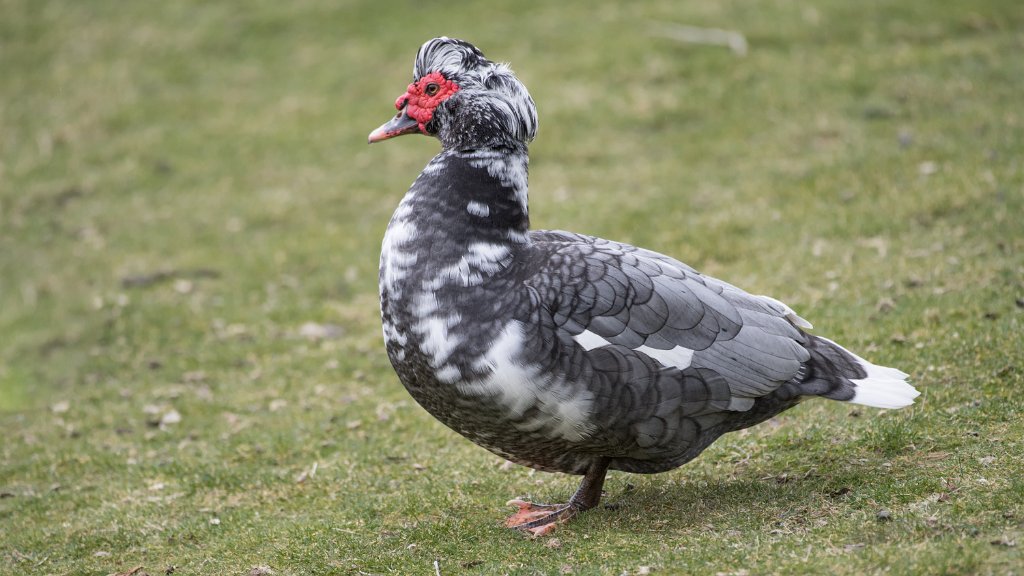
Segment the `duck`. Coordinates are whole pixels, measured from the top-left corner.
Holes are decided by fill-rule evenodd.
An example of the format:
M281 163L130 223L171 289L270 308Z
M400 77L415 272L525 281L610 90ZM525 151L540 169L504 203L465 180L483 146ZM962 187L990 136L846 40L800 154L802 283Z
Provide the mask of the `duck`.
M514 512L504 524L534 536L543 536L599 503L609 470L648 475L672 470L693 459L724 434L760 424L808 399L819 398L885 409L906 408L919 394L903 371L873 364L829 339L811 333L812 326L787 305L771 297L751 294L655 251L575 232L530 229L528 198L528 146L537 134L537 110L527 89L507 64L493 62L469 42L440 36L424 43L416 53L412 81L394 103L397 114L368 135L371 144L414 133L438 139L441 148L408 189L386 227L380 256L379 295L385 349L395 372L412 398L437 420L472 442L509 461L541 471L583 476L578 488L566 503L546 504L513 499Z

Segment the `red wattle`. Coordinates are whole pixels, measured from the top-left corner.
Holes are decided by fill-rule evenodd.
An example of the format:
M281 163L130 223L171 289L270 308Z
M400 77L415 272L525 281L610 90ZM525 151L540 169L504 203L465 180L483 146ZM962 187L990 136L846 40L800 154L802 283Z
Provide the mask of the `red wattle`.
M434 72L420 78L417 82L411 83L404 94L398 97L395 103L396 109L401 110L404 106L406 115L417 121L421 133L428 134L425 125L432 120L434 109L444 101L460 89L458 85L447 79L439 72ZM426 95L425 90L430 83L438 84L438 91L432 95Z

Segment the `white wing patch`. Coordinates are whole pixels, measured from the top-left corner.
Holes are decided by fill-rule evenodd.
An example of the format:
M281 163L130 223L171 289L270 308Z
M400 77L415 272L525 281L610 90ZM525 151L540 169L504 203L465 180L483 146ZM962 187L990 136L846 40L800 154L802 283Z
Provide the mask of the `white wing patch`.
M646 346L636 347L636 351L644 354L654 359L665 366L671 367L675 367L681 370L687 368L691 365L694 351L678 345L670 350L664 350L656 349Z
M588 351L608 345L611 343L602 337L588 330L585 330L578 335L573 335L573 339L583 348Z
M644 345L634 349L635 351L646 355L667 367L674 367L682 370L691 366L694 351L682 346L677 346L668 350L657 349ZM572 337L581 347L588 351L605 346L612 345L609 341L597 334L588 330L584 331Z

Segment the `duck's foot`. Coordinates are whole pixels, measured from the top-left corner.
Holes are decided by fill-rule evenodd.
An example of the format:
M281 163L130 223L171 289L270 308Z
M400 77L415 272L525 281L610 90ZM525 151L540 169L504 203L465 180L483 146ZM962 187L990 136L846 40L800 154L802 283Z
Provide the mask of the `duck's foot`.
M533 537L546 536L555 530L559 524L567 522L580 512L595 507L600 501L602 488L608 465L607 460L599 459L593 463L587 471L578 489L567 504L535 504L519 499L513 499L507 503L518 507L518 511L506 520L505 525L528 533Z
M512 499L506 505L518 506L518 511L505 520L505 526L525 531L535 537L548 535L555 530L558 524L568 521L580 511L572 503L560 504L537 504L518 499Z

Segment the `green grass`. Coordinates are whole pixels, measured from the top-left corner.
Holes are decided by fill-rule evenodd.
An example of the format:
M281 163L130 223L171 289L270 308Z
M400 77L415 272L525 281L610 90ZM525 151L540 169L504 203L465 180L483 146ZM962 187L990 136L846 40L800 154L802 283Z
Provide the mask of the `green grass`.
M435 559L443 574L758 574L1019 574L1024 568L1024 162L1024 10L1019 2L823 2L443 3L309 0L247 3L0 0L0 574L113 574L142 566L148 574L242 574L267 565L277 574L433 574ZM691 465L657 476L610 475L606 504L546 540L531 541L500 527L508 497L565 498L577 479L509 467L435 422L408 397L389 368L380 339L375 285L379 243L390 212L437 145L412 137L367 148L365 134L388 118L422 40L442 34L464 37L515 67L539 104L541 134L532 148L533 225L588 232L661 250L745 288L786 300L824 334L879 362L907 370L924 395L915 407L898 413L812 401L759 428L724 438ZM741 30L751 45L745 58L718 47L680 44L651 34L655 21ZM331 339L303 336L306 322L340 327Z

